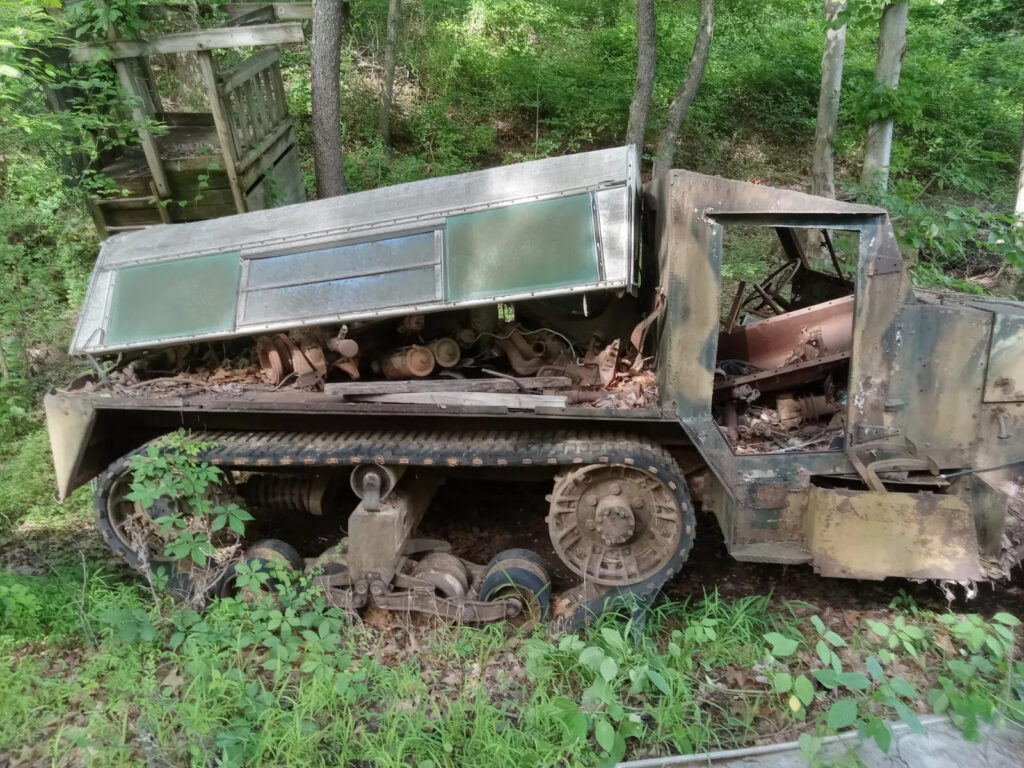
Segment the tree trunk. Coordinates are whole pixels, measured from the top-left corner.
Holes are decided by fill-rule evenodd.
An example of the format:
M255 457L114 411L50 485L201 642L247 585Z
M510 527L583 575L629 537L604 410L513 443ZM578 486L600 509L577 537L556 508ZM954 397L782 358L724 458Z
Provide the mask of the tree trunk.
M401 0L390 0L388 12L384 62L383 84L381 98L379 121L379 130L385 144L390 144L390 116L393 98L394 80L401 20Z
M837 17L846 7L846 0L824 0L825 15L830 27L826 32L824 52L822 58L822 75L812 162L811 194L835 198L834 165L834 141L838 120L842 77L844 62L847 29L845 24L837 29L831 28Z
M707 61L712 38L715 10L715 0L701 0L700 18L697 36L687 73L670 106L668 119L659 139L654 171L657 174L670 169L673 162L679 131L691 103L699 88Z
M626 143L636 145L638 154L642 155L647 122L656 71L657 52L656 35L656 24L654 0L637 0L637 39L638 43L637 74L633 98L630 109Z
M906 32L909 0L901 0L885 6L880 23L878 54L875 77L877 82L892 90L898 87L902 63L907 49ZM891 116L870 122L868 128L864 162L861 178L861 186L865 189L883 189L888 185L889 169L892 147L894 120Z
M312 123L314 164L317 198L323 198L344 194L344 183L340 112L340 66L342 11L342 0L315 0L313 7L313 36L311 50L311 73Z
M1024 224L1024 135L1022 135L1022 146L1019 170L1017 196L1015 208L1015 212L1020 224Z

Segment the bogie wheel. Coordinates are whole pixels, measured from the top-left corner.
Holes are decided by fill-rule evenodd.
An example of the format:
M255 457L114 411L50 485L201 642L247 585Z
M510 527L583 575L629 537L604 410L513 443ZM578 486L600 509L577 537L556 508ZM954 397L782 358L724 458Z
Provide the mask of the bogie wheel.
M652 577L669 563L692 533L693 519L692 510L683 506L670 486L654 474L636 466L594 464L577 469L557 478L551 498L548 520L550 537L556 552L566 565L585 580L599 585L622 587L637 584Z
M423 557L412 570L412 576L433 586L437 593L444 597L456 599L463 597L468 589L469 579L466 567L460 559L450 553L442 552L432 552Z
M262 594L277 592L281 586L281 580L275 575L279 568L289 572L302 571L306 562L295 548L286 542L276 539L266 539L258 542L247 549L243 555L240 564L245 564L248 571L266 573L267 577L257 590L248 585L241 589L237 584L239 564L235 564L225 575L218 588L218 594L222 597L240 595L247 599Z
M512 623L532 625L547 618L550 608L551 578L545 563L536 553L525 549L510 549L499 553L488 562L479 592L480 600L491 601L512 597L518 600L522 607L519 613L511 619Z

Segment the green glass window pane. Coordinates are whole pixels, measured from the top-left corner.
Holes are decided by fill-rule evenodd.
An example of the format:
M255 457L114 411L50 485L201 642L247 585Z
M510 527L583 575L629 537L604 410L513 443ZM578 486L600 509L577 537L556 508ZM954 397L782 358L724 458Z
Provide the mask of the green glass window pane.
M106 345L122 344L229 331L234 327L241 266L240 253L234 252L154 264L144 264L120 269L116 276L109 323L104 341Z
M449 217L446 228L446 250L447 300L451 301L496 296L597 282L599 278L598 258L593 214L590 195L586 193L562 198Z

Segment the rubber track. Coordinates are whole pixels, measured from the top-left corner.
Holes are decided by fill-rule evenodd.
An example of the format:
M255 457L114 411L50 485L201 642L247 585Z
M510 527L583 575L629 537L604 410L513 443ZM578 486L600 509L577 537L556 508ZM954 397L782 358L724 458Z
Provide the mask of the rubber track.
M197 457L226 469L256 471L272 467L342 467L363 464L406 465L412 467L507 467L540 466L563 467L605 463L635 466L660 478L675 496L683 516L683 532L678 549L665 567L648 579L632 586L612 588L580 609L571 624L578 624L615 604L638 601L640 606L648 605L666 581L680 571L692 546L696 519L682 472L668 453L650 439L622 432L557 430L541 432L455 431L446 432L398 431L332 432L323 433L222 431L198 433L191 436L197 441L212 444ZM97 496L110 487L113 478L109 470L100 479ZM110 467L123 466L124 458ZM145 452L146 445L132 453Z

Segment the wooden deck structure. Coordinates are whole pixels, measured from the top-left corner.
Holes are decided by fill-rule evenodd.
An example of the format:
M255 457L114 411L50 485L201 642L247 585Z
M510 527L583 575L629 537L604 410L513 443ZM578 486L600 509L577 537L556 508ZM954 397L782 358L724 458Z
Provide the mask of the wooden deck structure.
M132 117L139 126L139 142L101 170L129 195L91 200L92 215L101 236L162 224L203 220L304 201L304 190L292 119L287 109L277 45L303 41L301 19L311 18L311 3L237 3L224 6L230 17L223 26L141 40L119 40L112 33L107 41L83 46L72 53L73 60L91 60L102 48L111 51L121 87L134 102ZM195 52L211 111L200 113L164 112L147 59L152 55ZM245 47L262 48L230 69L218 70L212 50ZM158 134L143 127L155 120L167 128Z

